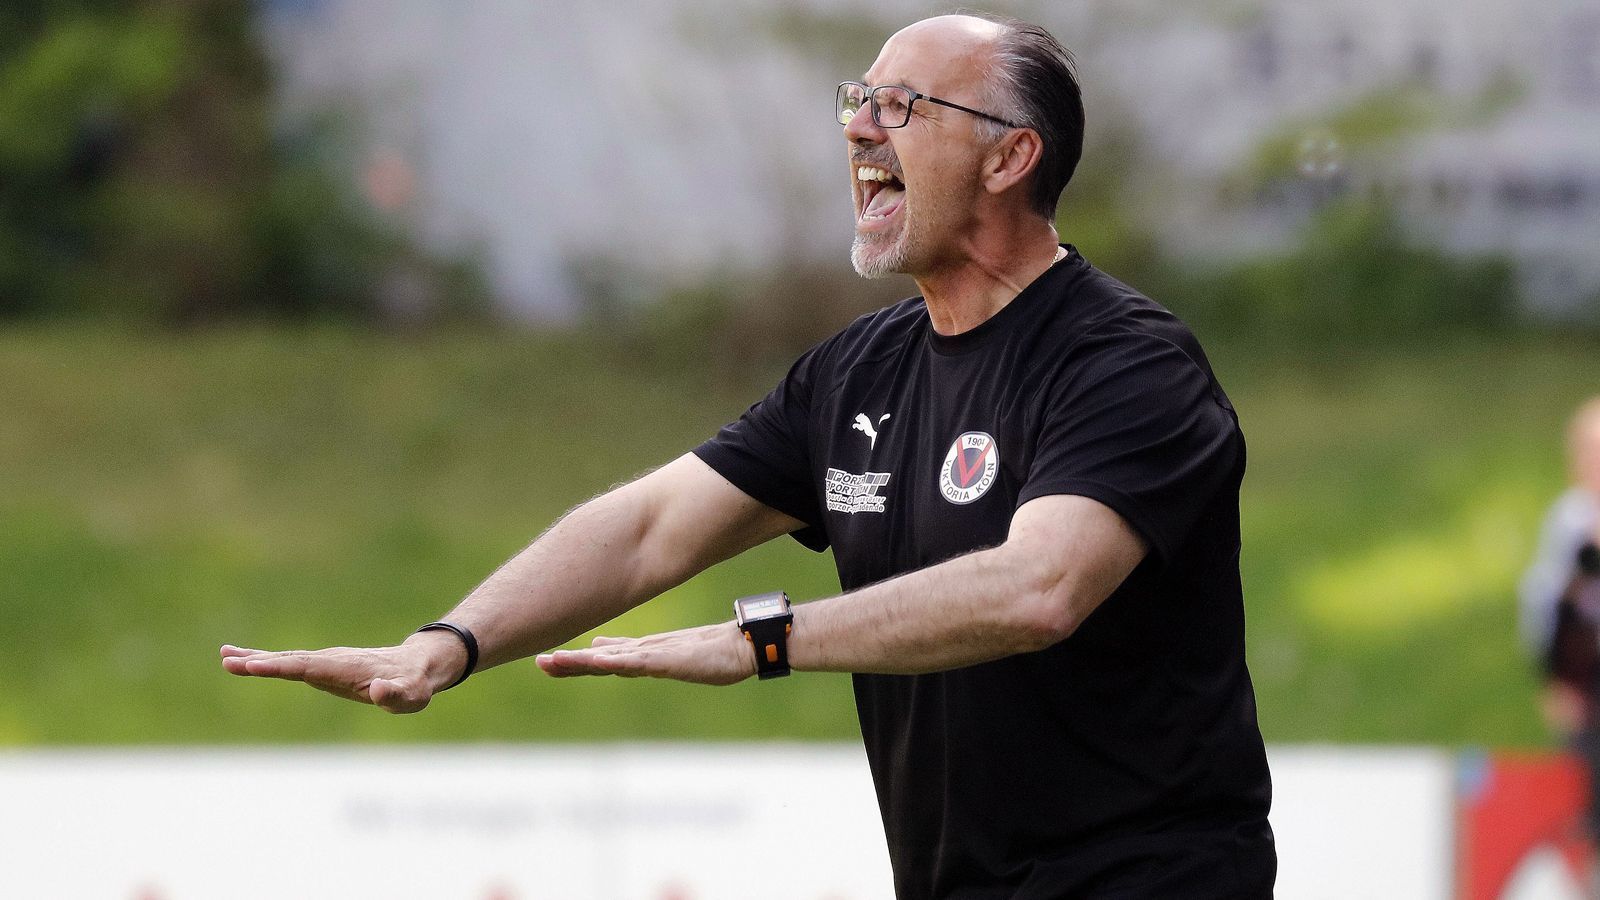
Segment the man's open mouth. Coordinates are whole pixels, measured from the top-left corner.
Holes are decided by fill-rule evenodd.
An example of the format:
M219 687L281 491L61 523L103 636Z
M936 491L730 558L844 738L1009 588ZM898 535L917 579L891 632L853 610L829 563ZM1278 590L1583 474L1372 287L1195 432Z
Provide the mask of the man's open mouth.
M861 191L862 206L860 220L864 222L884 219L893 214L901 205L905 195L905 187L900 178L886 170L871 166L861 166L855 172Z

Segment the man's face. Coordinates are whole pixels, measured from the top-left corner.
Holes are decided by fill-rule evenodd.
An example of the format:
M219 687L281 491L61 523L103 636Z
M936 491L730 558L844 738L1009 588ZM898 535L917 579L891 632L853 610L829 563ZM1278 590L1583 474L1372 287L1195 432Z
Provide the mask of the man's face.
M1571 457L1574 479L1578 485L1596 496L1600 496L1600 408L1596 408L1576 423L1572 434Z
M979 190L978 171L984 150L975 127L980 120L963 112L917 99L909 122L902 128L884 129L875 123L867 105L843 128L849 145L856 218L852 263L863 277L880 277L891 273L922 274L950 261L974 223L974 206ZM870 86L896 84L974 108L981 108L981 81L998 26L966 17L948 16L917 23L892 36L863 80Z

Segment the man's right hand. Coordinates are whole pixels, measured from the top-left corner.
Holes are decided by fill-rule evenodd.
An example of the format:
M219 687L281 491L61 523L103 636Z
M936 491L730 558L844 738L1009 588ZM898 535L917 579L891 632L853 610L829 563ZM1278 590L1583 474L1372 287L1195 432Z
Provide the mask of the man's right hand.
M220 652L223 668L232 674L299 681L344 699L373 704L393 713L418 712L427 706L433 695L454 682L466 664L466 650L453 634L431 631L414 634L399 646L377 648L338 647L319 650L263 651L223 645Z

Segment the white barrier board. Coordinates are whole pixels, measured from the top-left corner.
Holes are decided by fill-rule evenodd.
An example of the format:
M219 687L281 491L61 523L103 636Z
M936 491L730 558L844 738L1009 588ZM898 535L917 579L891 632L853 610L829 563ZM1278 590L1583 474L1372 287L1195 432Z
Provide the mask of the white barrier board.
M196 898L428 898L432 900L585 900L871 900L893 896L878 807L859 746L758 744L387 749L333 749L34 751L0 753L0 897L179 899ZM1420 900L1449 897L1452 799L1450 756L1425 750L1275 748L1271 753L1276 799L1272 817L1280 850L1279 898L1403 897Z
M892 895L881 825L863 753L858 747L690 746L681 747L445 748L423 750L77 751L0 754L0 897L184 899L189 898L403 898L509 900L604 898L858 900ZM770 868L772 859L788 860L782 871Z
M1454 845L1454 761L1450 753L1428 749L1337 747L1269 747L1269 762L1274 784L1274 802L1270 818L1277 839L1279 870L1276 896L1282 900L1448 900L1452 896Z

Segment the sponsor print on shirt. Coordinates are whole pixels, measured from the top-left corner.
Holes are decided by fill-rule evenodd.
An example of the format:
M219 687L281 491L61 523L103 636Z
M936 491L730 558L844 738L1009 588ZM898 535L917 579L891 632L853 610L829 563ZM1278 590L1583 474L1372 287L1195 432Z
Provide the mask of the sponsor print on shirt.
M940 469L940 488L945 500L955 504L965 504L973 502L985 494L994 483L998 469L998 453L993 436L983 432L965 432L955 439Z
M825 499L828 510L851 514L867 512L884 513L886 497L877 492L890 481L891 473L867 472L857 474L830 467L827 471L825 483Z

